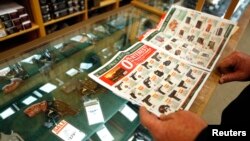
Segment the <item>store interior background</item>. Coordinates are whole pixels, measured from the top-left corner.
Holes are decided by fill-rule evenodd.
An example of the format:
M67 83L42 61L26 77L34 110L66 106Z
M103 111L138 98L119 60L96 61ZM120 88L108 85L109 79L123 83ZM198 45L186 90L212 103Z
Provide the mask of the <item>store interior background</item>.
M219 124L221 119L221 114L224 108L233 100L237 97L244 88L245 87L250 83L248 82L229 82L231 83L221 84L223 85L218 85L205 110L203 113L202 117L210 124ZM248 24L248 26L244 32L244 33L237 47L236 48L237 51L240 51L246 53L250 55L250 39L249 41L250 33L250 24Z
M218 85L206 108L202 115L203 118L210 124L219 124L220 122L221 114L223 110L231 101L237 97L244 88L245 86L249 84L249 82L232 82L221 85ZM250 54L250 39L249 41L250 33L250 24L248 24L248 26L237 47L237 50ZM240 0L240 2L244 2L248 0Z

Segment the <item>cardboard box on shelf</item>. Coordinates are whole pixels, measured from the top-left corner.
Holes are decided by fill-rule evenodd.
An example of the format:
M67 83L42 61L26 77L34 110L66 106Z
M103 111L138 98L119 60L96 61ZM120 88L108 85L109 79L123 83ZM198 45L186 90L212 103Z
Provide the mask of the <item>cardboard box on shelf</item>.
M0 31L0 38L3 37L7 36L7 32L6 34L5 29L1 28Z

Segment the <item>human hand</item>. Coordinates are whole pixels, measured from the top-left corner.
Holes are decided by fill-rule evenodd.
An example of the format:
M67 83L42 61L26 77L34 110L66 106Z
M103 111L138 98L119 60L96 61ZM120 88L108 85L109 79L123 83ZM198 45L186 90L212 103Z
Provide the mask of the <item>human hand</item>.
M162 116L159 118L156 116L148 112L145 107L140 107L140 111L139 112L142 125L147 128L152 135L155 141L191 141L195 140L198 135L207 125L205 121L200 118L200 117L193 113L188 111L177 111L177 112Z
M222 60L218 67L219 70L222 75L219 81L220 84L233 81L243 81L250 80L250 56L246 54L239 52L236 51L234 52L224 59Z

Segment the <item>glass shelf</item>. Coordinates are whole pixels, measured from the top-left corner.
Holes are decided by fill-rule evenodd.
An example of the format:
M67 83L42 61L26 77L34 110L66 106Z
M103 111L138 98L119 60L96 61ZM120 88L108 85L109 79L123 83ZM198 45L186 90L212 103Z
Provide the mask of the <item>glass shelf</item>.
M47 140L49 141L62 140L51 132L55 125L49 128L43 125L47 119L45 112L41 112L31 118L24 114L24 110L30 106L45 100L47 101L60 100L74 109L79 112L75 115L64 115L59 121L64 119L71 124L86 134L85 140L96 137L96 133L104 124L108 128L116 140L127 140L139 124L139 116L132 122L128 121L119 111L127 102L99 85L93 92L89 91L81 93L83 85L89 80L88 73L94 70L106 62L119 51L123 50L138 41L137 38L147 30L155 27L160 18L156 15L152 14L129 5L101 16L96 17L89 21L77 25L70 29L64 29L65 31L57 34L53 34L53 38L46 37L46 39L38 39L30 50L21 52L19 56L12 56L6 61L1 60L0 69L0 131L8 135L12 130L20 135L25 141L38 140ZM89 126L85 109L83 103L83 96L90 93L91 97L99 99L105 122ZM49 83L56 87L56 89L47 93L39 88ZM25 106L23 101L29 99L35 100ZM2 114L10 109L10 117ZM66 73L73 69L76 73L74 74L70 73ZM12 90L6 89L6 85L14 89ZM18 83L12 78L18 78Z
M118 113L112 117L112 119L105 123L106 128L108 128L108 129L111 133L114 138L114 140L121 141L127 141L131 135L139 125L139 119L138 115L134 121L132 121L132 122L125 118L121 113ZM94 141L101 141L97 134L95 134L90 138Z

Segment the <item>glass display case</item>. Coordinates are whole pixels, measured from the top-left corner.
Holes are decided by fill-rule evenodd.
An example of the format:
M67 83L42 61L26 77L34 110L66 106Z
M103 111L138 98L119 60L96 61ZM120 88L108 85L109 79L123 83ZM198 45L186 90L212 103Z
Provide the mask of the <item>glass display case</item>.
M35 140L40 141L49 141L62 140L58 132L56 136L55 130L61 123L61 121L65 121L75 128L79 130L80 134L63 132L64 136L71 138L77 135L81 136L82 140L104 140L104 138L100 139L101 135L96 133L106 127L114 140L127 140L134 132L140 124L138 115L135 114L132 119L127 114L130 112L123 112L125 107L137 113L138 108L117 96L88 78L88 73L94 70L106 62L119 51L121 51L138 41L137 38L146 31L156 26L160 18L159 16L132 6L128 5L111 12L96 17L92 19L68 28L44 38L36 40L32 43L27 45L27 49L23 49L23 53L10 54L0 58L0 124L0 129L1 135L17 135L26 141L31 141ZM103 120L95 113L91 116L86 114L90 112L95 112L88 109L90 105L100 105L100 107L92 110L100 110L103 116ZM90 119L93 122L102 121L90 126Z

